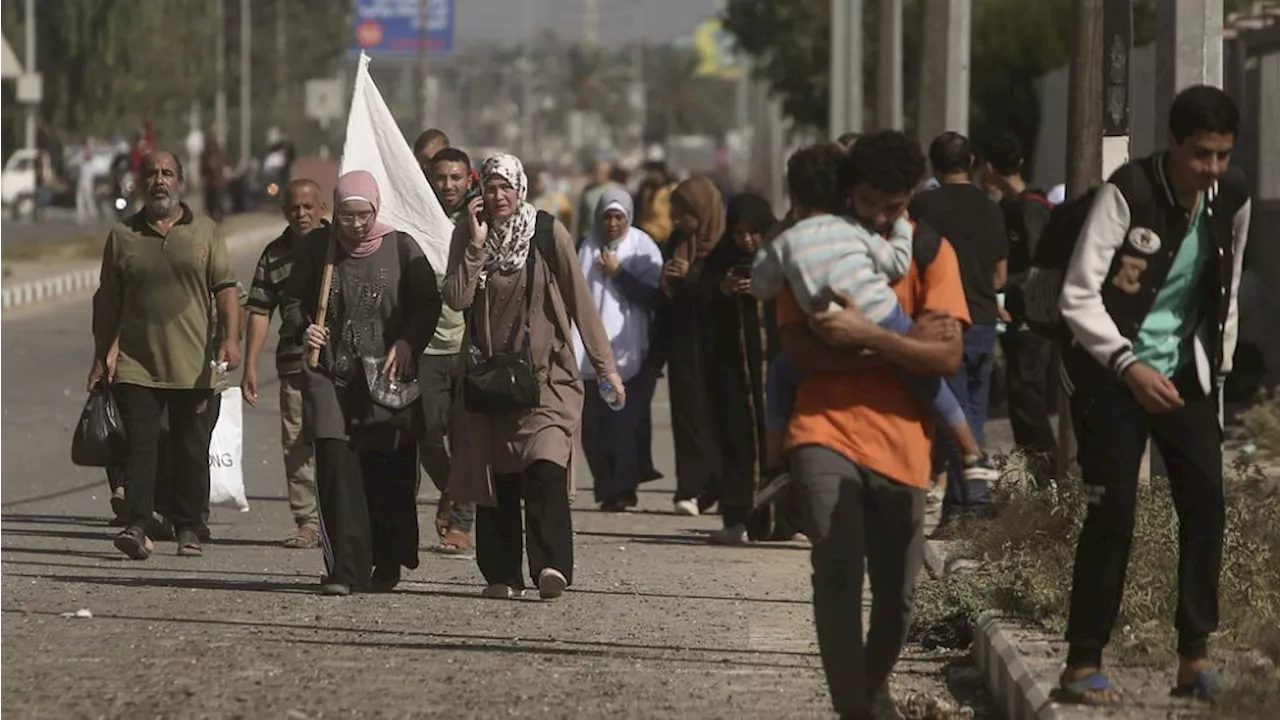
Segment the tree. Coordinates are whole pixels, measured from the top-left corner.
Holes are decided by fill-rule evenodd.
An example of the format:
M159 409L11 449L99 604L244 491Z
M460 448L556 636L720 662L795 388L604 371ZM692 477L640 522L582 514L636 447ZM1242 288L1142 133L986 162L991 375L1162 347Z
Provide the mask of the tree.
M758 2L754 0L728 0L722 18L724 28L734 36L739 49L755 59L757 75L766 81L781 99L783 112L799 125L811 127L825 127L828 119L829 92L830 22L830 0L794 0L790 2Z
M216 2L224 2L228 58L226 79L232 124L238 108L238 2L219 0L64 0L36 3L37 67L45 82L40 120L53 126L66 142L78 142L86 136L131 135L147 118L154 122L160 144L174 146L184 139L193 102L205 107L204 122L211 123L215 83ZM306 3L301 0L254 0L253 82L260 128L271 122L295 129L302 125L302 86L306 79L324 76L343 52L348 3ZM0 0L0 26L20 57L24 57L25 3L21 0ZM285 26L293 39L284 58L276 58L276 17L288 18ZM6 112L5 124L21 120Z
M1066 63L1071 0L973 0L971 75L971 127L977 133L1012 131L1031 149L1039 126L1039 100L1034 83L1044 74ZM784 112L802 127L825 128L829 115L830 0L791 0L787 2L759 2L755 0L728 0L722 17L726 29L734 35L740 48L756 61L756 71L782 99ZM913 126L919 78L920 0L904 0L904 99L908 132ZM873 28L879 2L864 0L864 79L867 99L866 118L874 117L874 75L877 39ZM1134 0L1135 45L1142 45L1154 38L1156 0ZM1225 0L1224 13L1247 10L1251 0Z

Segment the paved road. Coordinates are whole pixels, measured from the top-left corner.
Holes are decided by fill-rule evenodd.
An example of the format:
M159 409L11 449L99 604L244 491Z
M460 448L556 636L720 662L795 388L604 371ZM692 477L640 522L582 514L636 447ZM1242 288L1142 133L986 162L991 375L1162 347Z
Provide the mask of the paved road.
M162 543L147 563L129 562L110 546L106 484L100 471L73 467L67 460L70 432L79 412L89 355L87 302L83 300L5 317L4 336L2 547L3 710L12 717L311 718L361 717L818 718L830 716L810 618L808 552L799 543L720 549L703 542L719 518L679 518L669 514L671 479L644 486L641 512L615 516L596 512L588 488L580 487L575 512L579 580L559 602L481 600L481 578L471 561L424 552L422 564L396 594L333 599L313 594L322 562L319 551L290 551L276 545L290 527L277 442L276 405L271 399L245 413L247 483L252 507L246 514L215 508L211 525L216 538L202 559L177 558L172 543ZM898 691L946 696L952 687L970 693L975 681L965 656L913 654L902 664L893 684ZM659 409L655 437L658 466L672 476L670 428ZM427 495L419 501L422 526L429 529L434 501ZM84 607L93 619L60 618Z

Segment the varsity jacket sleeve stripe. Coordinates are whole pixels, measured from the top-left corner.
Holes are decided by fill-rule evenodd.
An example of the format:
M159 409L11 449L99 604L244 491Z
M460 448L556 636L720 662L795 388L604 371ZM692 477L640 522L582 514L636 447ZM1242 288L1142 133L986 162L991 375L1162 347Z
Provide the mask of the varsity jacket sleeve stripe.
M1229 291L1229 295L1226 299L1229 303L1227 315L1222 333L1222 350L1223 354L1220 369L1221 375L1225 376L1231 372L1233 365L1233 357L1237 346L1239 318L1238 289L1241 281L1243 261L1249 233L1251 214L1251 200L1246 200L1243 206L1238 210L1233 219L1232 230L1232 273Z
M1084 224L1065 273L1059 303L1061 314L1075 339L1092 357L1119 376L1137 360L1129 340L1124 337L1105 307L1101 291L1118 249L1124 241L1129 228L1131 213L1124 195L1116 185L1107 182L1099 188Z

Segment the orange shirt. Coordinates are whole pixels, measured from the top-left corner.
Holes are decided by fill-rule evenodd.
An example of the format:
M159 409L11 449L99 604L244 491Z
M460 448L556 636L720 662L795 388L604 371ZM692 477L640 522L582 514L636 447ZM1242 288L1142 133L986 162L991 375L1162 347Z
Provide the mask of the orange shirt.
M931 432L934 412L931 405L915 397L892 367L812 374L797 389L794 411L788 428L787 449L810 444L824 446L879 474L909 486L928 488L931 474ZM969 317L956 254L950 244L944 241L922 277L914 260L908 271L893 287L903 311L913 317L926 310L946 311L967 325ZM790 291L781 293L777 299L777 323L782 326L808 322Z

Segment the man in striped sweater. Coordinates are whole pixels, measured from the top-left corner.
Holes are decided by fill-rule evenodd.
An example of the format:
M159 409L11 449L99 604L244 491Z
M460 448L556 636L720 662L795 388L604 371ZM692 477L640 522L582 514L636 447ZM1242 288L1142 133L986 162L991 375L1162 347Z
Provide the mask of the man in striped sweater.
M245 401L256 407L259 398L258 361L270 327L272 314L279 304L297 252L311 231L323 226L326 207L319 185L312 180L298 179L289 183L282 194L284 215L289 225L282 234L266 246L257 265L247 303L249 315L247 338L247 358L242 385ZM281 436L290 507L296 528L283 542L285 547L303 549L319 547L318 505L312 448L302 434L302 375L303 347L283 334L278 341L276 351L276 368L279 379L279 400L281 416Z

